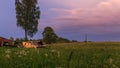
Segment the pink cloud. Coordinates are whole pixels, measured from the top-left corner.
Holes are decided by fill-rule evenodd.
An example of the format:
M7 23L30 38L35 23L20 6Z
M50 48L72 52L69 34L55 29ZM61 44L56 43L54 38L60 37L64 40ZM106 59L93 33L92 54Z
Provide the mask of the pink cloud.
M81 8L75 9L55 9L51 11L58 12L58 16L56 18L57 21L56 22L58 21L62 24L60 25L59 23L59 27L63 26L62 22L63 24L64 22L64 25L68 26L72 25L73 27L73 25L78 26L83 25L87 24L86 25L90 24L89 25L93 24L92 25L107 24L114 23L110 21L114 21L118 20L118 18L120 15L117 14L120 12L120 9L119 11L120 6L117 10L115 7L117 7L120 5L116 6L116 5L114 7L115 2L116 2L119 0L114 0L116 1L114 2L113 0L109 0L105 2L100 2L96 7L91 9L92 8L88 9L79 9ZM119 4L120 2L118 3Z
M65 29L63 30L76 31L91 32L95 34L96 33L100 34L103 33L116 33L118 32L120 27L119 28L120 24L120 12L119 14L120 10L120 0L103 0L105 1L101 1L95 5L94 6L96 7L88 8L80 8L76 7L67 9L63 8L64 9L60 8L51 8L50 11L55 14L57 15L49 18L51 19L44 19L44 21L39 25L44 25L44 27L47 26L51 26L57 31L61 30ZM45 23L45 22L49 22L50 23ZM74 3L73 0L72 2Z
M40 4L41 3L47 4L50 5L54 5L52 4L57 5L59 5L70 8L89 8L93 7L100 2L105 1L103 0L89 0L91 1L87 0L38 0Z

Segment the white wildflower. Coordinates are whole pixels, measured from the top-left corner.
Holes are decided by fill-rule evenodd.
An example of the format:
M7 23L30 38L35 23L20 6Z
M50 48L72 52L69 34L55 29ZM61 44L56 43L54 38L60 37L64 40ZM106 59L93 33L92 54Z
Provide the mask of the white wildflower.
M11 57L9 56L11 55L7 54L4 56L9 59Z
M108 59L108 60L111 65L113 63L113 59L111 58Z
M19 55L18 55L19 58L23 56Z
M20 50L20 55L27 55L27 51L26 53L23 49L21 52Z
M57 57L60 57L60 52L58 50L57 54Z
M117 65L113 64L113 66L112 64L113 68L119 68Z
M46 52L45 56L48 57L48 54Z
M56 52L56 50L51 50L51 52Z
M8 54L11 53L10 49L8 49L4 52Z

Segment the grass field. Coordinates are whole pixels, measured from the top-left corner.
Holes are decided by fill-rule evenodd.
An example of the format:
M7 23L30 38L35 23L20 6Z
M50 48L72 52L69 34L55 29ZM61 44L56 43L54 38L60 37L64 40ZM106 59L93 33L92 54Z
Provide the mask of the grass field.
M120 43L106 42L102 42L104 43L69 43L55 44L47 45L47 47L46 48L42 48L34 49L19 48L13 47L15 48L9 47L0 47L0 68L120 68Z

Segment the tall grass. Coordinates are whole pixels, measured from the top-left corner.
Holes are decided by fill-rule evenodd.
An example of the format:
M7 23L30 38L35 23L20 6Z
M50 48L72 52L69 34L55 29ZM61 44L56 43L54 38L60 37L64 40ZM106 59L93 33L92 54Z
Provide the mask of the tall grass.
M115 43L106 42L102 43L71 43L55 44L47 45L47 47L45 48L32 49L20 48L2 47L0 47L0 68L120 68L120 43Z

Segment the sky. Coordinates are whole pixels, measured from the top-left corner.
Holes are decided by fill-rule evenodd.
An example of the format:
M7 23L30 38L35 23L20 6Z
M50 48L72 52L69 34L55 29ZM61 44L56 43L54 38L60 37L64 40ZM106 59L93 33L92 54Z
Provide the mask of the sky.
M90 41L120 41L120 0L38 0L38 4L40 8L41 12L38 29L38 33L32 38L35 39L42 38L42 34L43 30L46 26L49 26L53 28L55 32L58 36L66 38L72 40L84 41L85 39L85 34L87 34L89 42ZM24 31L16 26L16 16L14 0L7 0L7 3L6 0L0 0L0 36L8 38L10 37L19 38L23 38L24 36Z

